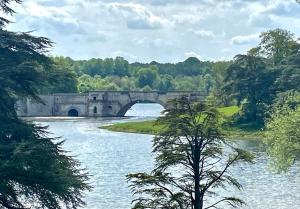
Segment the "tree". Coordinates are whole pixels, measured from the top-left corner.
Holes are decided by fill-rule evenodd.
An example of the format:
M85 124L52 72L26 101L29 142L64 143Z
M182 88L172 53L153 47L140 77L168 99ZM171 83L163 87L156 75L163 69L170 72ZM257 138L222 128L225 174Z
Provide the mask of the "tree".
M57 77L57 81L53 84L49 83L49 84L44 86L43 88L41 87L39 91L40 94L62 93L76 93L77 91L77 87L78 83L76 74L72 68L71 63L70 64L67 60L60 57L54 57L56 58L52 58L53 62L52 67L52 73Z
M226 76L226 72L230 64L230 62L226 61L218 61L213 64L212 71L212 75L214 83L212 93L217 99L219 104L220 103L226 106L228 106L229 102L229 99L227 95L225 94L223 89L225 76Z
M125 76L129 75L129 65L128 61L127 61L122 57L116 57L114 61L115 65L114 75L121 76Z
M160 80L158 84L158 90L162 91L166 91L173 90L174 88L173 77L167 74L168 75L162 75L160 78Z
M273 85L275 78L275 72L271 71L267 66L264 59L259 57L248 55L237 55L234 59L233 63L228 67L227 74L224 81L225 81L224 90L228 95L237 100L239 105L240 105L243 100L247 100L243 111L246 122L250 122L261 123L263 119L263 109L264 104L268 104L272 101L273 95L272 85Z
M282 61L280 65L279 65L274 68L278 73L279 71L278 75L274 84L274 88L279 92L283 92L291 90L300 90L300 85L299 87L300 79L300 54L299 52L286 58Z
M294 34L286 30L278 29L274 29L263 33L260 35L261 41L259 45L259 50L261 54L272 60L272 63L275 65L279 64L283 59L298 51L300 46L294 39Z
M48 209L70 208L74 209L84 205L83 196L83 191L90 189L87 183L88 177L87 173L83 170L79 168L79 162L69 156L62 148L62 142L58 142L56 138L50 138L46 128L25 121L17 117L15 106L16 100L26 97L30 97L38 102L43 102L37 95L40 88L47 84L54 84L58 81L54 70L52 60L45 55L45 53L53 43L46 38L32 36L27 33L16 33L5 30L5 26L9 21L3 17L0 17L0 101L0 180L0 208L14 209L35 208L50 208ZM15 2L20 4L20 0L0 0L0 10L5 13L12 14L14 11L9 7L9 3Z
M231 185L241 189L241 185L230 174L230 169L234 164L245 161L252 162L252 155L245 151L233 147L224 137L219 128L219 115L216 109L203 103L192 103L185 97L171 102L165 112L165 116L159 119L158 123L165 126L161 132L154 138L153 145L153 151L156 157L156 162L155 167L151 173L139 173L127 175L132 184L131 187L135 196L133 208L152 208L185 209L189 208L194 209L222 208L226 204L233 206L242 205L243 201L234 197L221 197L215 202L208 199L211 197L218 199L218 189ZM231 152L224 152L224 147L230 148Z
M273 106L270 116L266 122L266 126L265 137L264 141L267 146L267 152L272 158L272 165L278 172L286 171L294 164L297 157L300 153L300 131L299 127L300 121L300 92L291 91L280 95L277 100Z
M142 68L138 71L137 76L137 83L140 88L144 88L143 87L148 85L149 87L153 88L154 84L158 77L158 70L156 66L152 66L148 68Z

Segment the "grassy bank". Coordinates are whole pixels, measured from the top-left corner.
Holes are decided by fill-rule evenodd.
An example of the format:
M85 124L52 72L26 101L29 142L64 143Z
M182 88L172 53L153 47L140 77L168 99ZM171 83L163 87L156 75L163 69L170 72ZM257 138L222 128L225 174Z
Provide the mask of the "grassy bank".
M99 127L102 129L104 129L112 131L123 132L133 133L150 134L155 135L160 132L163 128L163 125L158 124L153 120L154 121L149 121L131 122L123 123ZM245 125L245 126L236 127L225 125L222 125L224 132L229 138L238 139L257 139L261 138L261 133L259 129L254 127ZM223 120L224 124L229 118L239 111L239 108L235 106L233 106L229 107L219 108L220 113L223 115Z

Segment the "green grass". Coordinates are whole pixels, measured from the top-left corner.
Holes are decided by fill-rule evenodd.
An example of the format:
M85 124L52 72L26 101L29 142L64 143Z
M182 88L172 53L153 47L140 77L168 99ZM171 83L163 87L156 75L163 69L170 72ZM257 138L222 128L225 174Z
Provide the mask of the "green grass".
M218 108L218 109L221 114L226 117L230 117L239 112L240 110L241 109L237 106L228 106L230 107L226 107Z
M163 125L159 125L153 120L149 121L145 121L133 122L122 123L106 126L99 127L102 129L111 130L109 131L126 132L133 133L150 134L155 135L159 133L163 128Z
M224 132L229 138L236 139L257 139L261 138L261 134L260 129L250 124L246 124L236 127L225 125L228 120L235 114L239 112L239 107L233 106L227 107L219 108L219 112L222 114L223 118L221 122L223 123L222 126ZM122 132L135 133L148 134L155 135L162 131L165 126L158 124L153 120L151 121L128 122L99 127L102 129L113 131Z

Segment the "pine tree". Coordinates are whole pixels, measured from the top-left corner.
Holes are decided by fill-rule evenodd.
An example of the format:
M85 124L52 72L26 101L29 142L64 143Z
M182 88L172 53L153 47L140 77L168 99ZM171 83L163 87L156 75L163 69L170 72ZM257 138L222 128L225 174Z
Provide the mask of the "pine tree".
M128 175L135 198L133 208L138 209L146 208L177 209L186 209L223 208L225 203L233 206L238 206L245 203L236 197L219 197L218 190L231 185L240 189L241 187L237 180L230 175L230 167L237 163L245 161L252 162L252 155L246 151L233 147L226 139L220 131L217 110L204 103L191 103L185 96L184 98L173 101L165 111L166 115L157 122L166 126L163 130L154 140L153 151L156 157L156 162L155 167L151 173L138 173ZM230 151L230 153L223 151L226 145ZM212 200L219 199L214 202Z
M44 85L57 82L52 61L45 54L53 43L47 38L33 36L28 33L19 33L7 31L6 26L10 21L0 16L0 131L0 208L14 209L33 208L47 208L51 209L68 208L77 208L84 205L83 196L83 192L91 187L87 184L88 176L85 170L80 169L80 163L68 155L62 148L63 141L57 138L51 138L48 133L46 127L42 127L18 118L15 109L15 104L18 99L25 97L30 97L38 102L42 102L37 95L39 88ZM6 14L14 14L14 10L8 6L11 2L21 3L21 0L0 0L0 11Z

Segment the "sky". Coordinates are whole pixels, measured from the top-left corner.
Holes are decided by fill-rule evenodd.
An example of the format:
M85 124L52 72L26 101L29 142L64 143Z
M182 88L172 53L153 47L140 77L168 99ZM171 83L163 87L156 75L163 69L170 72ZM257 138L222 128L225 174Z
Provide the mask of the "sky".
M8 26L8 30L19 31L33 31L33 35L49 37L55 44L51 52L52 56L68 56L75 59L103 58L121 56L131 62L149 62L153 61L174 63L184 60L189 57L196 57L202 60L229 60L237 54L245 53L251 48L256 46L259 42L259 34L268 30L278 28L286 29L294 33L296 37L300 37L300 5L294 0L24 0L22 5L14 5L17 13L11 19L15 22Z

